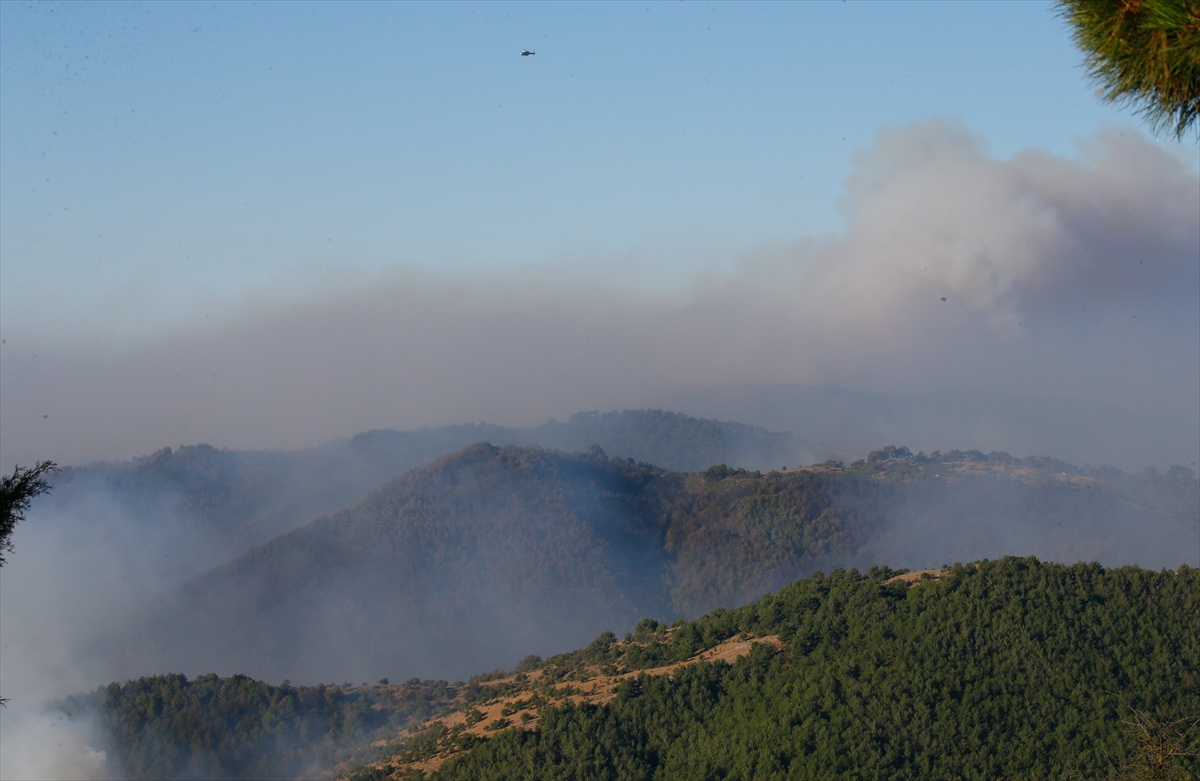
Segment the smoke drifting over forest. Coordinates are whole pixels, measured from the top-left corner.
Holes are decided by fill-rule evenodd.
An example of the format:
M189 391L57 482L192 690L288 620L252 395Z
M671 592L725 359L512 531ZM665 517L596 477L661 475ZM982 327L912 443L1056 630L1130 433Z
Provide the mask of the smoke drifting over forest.
M891 483L840 470L745 477L706 474L702 486L604 455L565 456L532 448L493 448L481 443L393 481L359 503L316 522L300 506L267 544L251 536L258 513L240 525L221 514L188 515L180 508L227 499L234 509L243 502L235 480L224 478L210 490L133 501L112 487L133 482L129 473L69 482L22 527L13 562L2 571L5 648L0 663L7 694L62 696L109 680L168 672L234 674L301 682L421 677L464 678L474 672L511 665L527 652L548 655L580 646L604 628L625 632L641 617L695 617L715 607L741 604L813 570L882 564L915 568L1010 555L1157 568L1200 564L1197 481L1188 468L1132 476L1110 470L1065 473L1062 462L948 453L948 460L879 462L901 470L920 469L919 479ZM189 475L211 473L222 456L216 461L197 461Z
M727 276L694 281L669 296L632 292L598 259L583 268L533 267L508 275L444 276L398 271L368 288L244 314L219 326L124 350L91 346L74 351L10 337L3 351L3 450L6 463L47 456L65 462L148 453L167 443L207 442L245 448L306 446L375 427L401 428L476 420L523 426L586 409L637 407L657 395L688 388L749 382L831 384L871 391L991 391L1090 401L1194 422L1200 390L1200 205L1194 161L1176 159L1132 130L1110 130L1083 142L1074 160L1030 150L1001 161L956 121L933 120L880 132L873 147L861 151L841 202L848 223L845 234L746 252Z
M232 448L299 448L368 430L478 421L530 426L582 410L634 407L685 389L749 383L829 384L882 393L1013 394L1071 400L1195 426L1200 398L1200 197L1194 160L1177 159L1130 130L1110 130L1082 143L1075 160L1028 150L1007 161L989 156L986 142L953 121L933 120L883 131L859 156L843 197L846 233L746 252L725 276L694 280L668 296L638 292L611 278L603 260L581 271L558 266L468 277L398 271L368 287L276 307L263 307L204 330L174 333L135 348L54 346L8 335L0 357L3 466L49 457L63 463L147 454L166 445L201 442ZM17 531L17 551L3 571L5 696L60 696L124 674L152 674L167 669L121 670L87 643L220 561L220 544L179 526L171 512L133 513L98 489L87 504L90 517L35 515ZM1176 567L1195 531L1173 519L1158 542L1122 515L1106 516L1090 547L1063 536L1090 534L1082 516L1062 519L1067 531L1015 522L979 533L942 534L967 505L999 501L1000 486L989 484L898 509L891 527L856 554L809 561L814 566L881 563L916 567L1004 554L1097 558L1107 562ZM1108 445L1195 467L1197 452L1180 450L1174 423L1154 429L1125 426ZM1069 456L1038 443L1041 452L1012 445L1013 455ZM327 675L369 674L375 659ZM770 427L760 410L748 408L739 420ZM336 650L321 645L313 658L337 658ZM384 670L395 677L445 670ZM848 448L832 431L820 444ZM595 629L576 625L571 644ZM99 761L84 745L83 762ZM965 440L955 447L989 447Z

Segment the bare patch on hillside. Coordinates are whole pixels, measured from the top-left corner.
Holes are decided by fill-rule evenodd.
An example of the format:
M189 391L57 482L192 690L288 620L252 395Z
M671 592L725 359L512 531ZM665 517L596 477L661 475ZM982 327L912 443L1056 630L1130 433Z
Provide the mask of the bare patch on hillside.
M902 582L907 584L911 587L927 581L938 582L950 571L942 569L924 569L910 572L885 580L884 583Z
M601 665L585 664L583 674L570 681L552 682L545 680L544 669L508 676L483 683L483 687L508 691L503 695L468 704L462 696L454 712L411 726L391 740L377 742L374 747L385 750L390 746L413 746L423 736L435 737L420 752L399 751L392 757L368 766L380 770L392 769L391 778L412 770L429 772L466 750L476 741L485 740L502 730L513 728L536 730L542 709L570 703L603 705L614 699L621 682L644 675L649 676L671 675L678 668L698 663L722 661L731 664L750 653L755 644L766 644L780 650L784 645L777 635L758 637L748 633L742 633L711 648L700 651L685 661L649 669L637 670L618 669L617 674L601 674ZM337 769L343 773L350 768ZM518 685L516 693L510 689Z

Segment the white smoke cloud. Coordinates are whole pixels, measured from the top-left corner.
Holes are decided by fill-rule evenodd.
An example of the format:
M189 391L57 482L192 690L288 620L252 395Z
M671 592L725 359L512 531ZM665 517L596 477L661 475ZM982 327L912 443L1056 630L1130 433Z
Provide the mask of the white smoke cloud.
M224 560L228 553L211 542L217 535L195 524L186 524L170 509L169 497L134 508L115 501L100 480L94 485L76 487L69 503L39 500L13 534L14 551L0 572L0 693L14 701L63 697L101 685L127 674L92 646L93 639L125 621L132 612L151 603L163 591Z
M823 253L819 262L827 296L855 302L860 317L883 311L892 316L920 297L939 292L983 317L994 327L1009 330L1030 314L1072 310L1079 303L1107 304L1136 301L1146 295L1172 297L1164 281L1196 283L1200 237L1196 173L1139 136L1111 130L1084 144L1078 160L1067 160L1031 150L1005 162L988 156L984 139L969 134L959 123L941 120L881 132L874 147L858 154L843 204L850 221L846 237Z
M1200 388L1200 190L1193 161L1180 159L1131 130L1107 130L1083 143L1073 160L1031 150L1001 161L957 121L938 119L881 131L873 147L859 152L841 204L848 221L844 235L746 253L729 276L692 283L690 294L659 297L630 292L593 259L585 272L541 267L469 278L396 272L366 288L243 316L216 328L121 352L93 348L71 352L11 341L0 354L4 403L0 446L6 463L46 456L65 461L141 454L162 446L202 441L230 447L298 447L376 427L406 427L473 420L529 425L584 409L637 406L650 397L685 387L748 382L837 383L865 390L981 390L1089 399L1144 413L1195 417Z
M122 777L119 772L113 772L105 752L96 748L96 732L90 718L70 718L63 712L40 702L28 701L13 704L0 710L0 743L4 744L0 756L0 779L8 781L105 781Z

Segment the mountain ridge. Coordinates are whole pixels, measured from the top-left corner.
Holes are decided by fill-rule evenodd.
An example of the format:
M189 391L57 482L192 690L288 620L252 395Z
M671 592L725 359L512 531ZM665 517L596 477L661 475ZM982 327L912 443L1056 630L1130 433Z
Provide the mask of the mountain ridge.
M260 678L375 678L382 674L449 678L511 662L525 648L559 649L587 641L601 626L630 627L642 616L689 617L745 601L816 569L886 562L919 567L1021 549L1059 559L1108 560L1137 550L1143 558L1186 555L1186 540L1195 537L1197 480L1189 474L1125 476L1117 471L1068 474L1062 462L975 453L913 454L905 448L886 448L849 467L836 462L770 474L718 466L701 473L678 473L605 455L599 447L582 454L479 443L395 479L358 504L277 538L196 579L145 615L119 651L128 669L235 670Z
M408 471L481 440L578 452L596 444L609 453L681 471L696 471L720 462L753 468L818 460L831 454L797 436L714 419L700 419L663 410L626 410L618 412L579 412L564 422L550 420L538 427L514 428L487 424L464 424L406 431L378 429L358 434L343 442L299 451L236 451L203 444L166 448L128 462L106 462L67 468L55 478L55 495L41 505L61 514L73 513L78 505L95 506L98 493L114 511L133 519L152 516L159 525L165 518L178 525L203 568L211 567L307 522L350 506L387 482Z

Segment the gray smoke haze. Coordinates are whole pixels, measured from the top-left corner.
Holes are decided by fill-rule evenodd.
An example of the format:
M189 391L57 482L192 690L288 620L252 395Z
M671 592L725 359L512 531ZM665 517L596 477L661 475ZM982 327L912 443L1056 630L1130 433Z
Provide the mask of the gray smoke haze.
M89 638L121 622L164 591L218 563L217 549L199 527L185 524L165 507L133 513L100 488L92 488L64 509L40 501L12 536L15 550L0 573L0 678L5 698L62 697L113 680L111 662L88 647Z
M64 714L54 700L132 676L94 644L94 638L122 625L164 593L224 559L226 542L200 525L185 523L166 494L133 510L97 480L64 503L39 499L13 535L14 550L0 573L0 693L12 701L0 711L0 778L27 781L107 780L127 777L106 753L107 737L91 714Z
M1197 421L1200 394L1200 194L1194 162L1174 157L1131 130L1108 130L1082 143L1076 159L1066 159L1031 150L1004 161L989 156L985 142L948 119L882 130L872 148L860 152L842 202L848 226L844 235L747 252L729 275L693 281L688 289L668 296L631 292L618 276L619 263L589 260L586 268L552 266L471 277L398 271L370 287L246 314L205 332L179 333L124 351L92 346L74 351L9 340L2 353L3 455L5 463L47 456L65 462L137 455L170 444L204 441L238 448L294 448L377 427L402 428L477 420L524 426L577 411L642 406L649 399L686 388L750 382L828 384L875 392L1011 393L1112 405L1136 413Z
M304 447L378 427L404 428L479 420L529 426L582 410L638 407L689 389L752 384L842 385L864 395L909 394L956 404L972 398L1044 398L1061 407L1120 411L1134 421L1112 429L1113 416L1096 417L1103 455L1080 459L1088 440L1023 423L1029 405L998 410L980 440L929 445L1042 454L1134 468L1196 462L1200 443L1181 446L1200 417L1200 190L1194 161L1174 157L1131 130L1110 130L1084 142L1074 160L1030 150L1002 161L955 121L934 120L881 131L874 146L861 152L843 198L846 233L746 252L727 275L701 279L670 295L631 291L618 276L619 262L591 259L586 270L554 264L470 278L399 270L366 289L344 290L283 306L257 308L203 331L173 333L136 347L54 346L7 334L0 358L0 464L124 458L197 441L248 449ZM89 654L88 641L212 564L206 541L189 536L171 513L134 518L99 493L85 516L31 516L14 537L18 549L0 575L3 694L16 699L78 692L115 677L112 660ZM1103 535L1085 550L1058 536L1088 529L1010 525L944 536L959 509L951 503L924 514L910 508L860 559L917 567L1008 553L1172 566L1200 555L1193 526L1172 528L1157 542L1123 518L1104 519ZM927 402L906 431L938 444L973 430L935 415L939 403ZM725 407L718 417L779 429L762 395ZM854 451L881 446L857 429L832 427L809 439ZM337 658L336 649L321 647L313 658ZM319 613L337 615L337 593ZM355 660L355 675L373 660ZM1154 427L1136 420L1175 421ZM330 635L348 631L333 621Z
M917 569L954 562L1018 555L1065 562L1094 561L1110 567L1133 563L1153 569L1200 564L1200 486L1187 468L1133 476L1109 470L1063 473L1066 464L1035 469L1014 464L1009 475L991 473L981 460L945 480L887 482L846 493L833 504L855 542L831 551L796 554L726 521L737 513L710 515L689 531L668 532L669 552L654 533L606 534L653 523L654 511L630 519L627 509L600 490L574 506L592 517L541 514L536 502L511 510L521 478L463 470L462 461L489 449L478 445L451 458L459 464L434 473L420 493L404 493L402 479L350 509L281 537L156 598L139 600L123 613L92 600L84 605L106 616L105 625L89 625L64 615L59 634L88 629L75 638L75 665L89 669L94 682L168 671L242 673L272 681L371 680L381 676L453 679L512 664L527 653L549 655L583 646L601 630L628 631L642 616L694 618L716 607L740 605L812 571L880 564ZM18 676L43 672L27 655L17 657ZM581 472L577 484L594 491L598 472ZM537 475L559 492L561 472L546 471ZM24 627L10 623L20 644ZM425 508L402 518L400 508ZM444 512L446 506L472 508L465 512Z
M1049 454L1079 465L1111 465L1133 473L1150 466L1160 469L1179 464L1196 470L1200 436L1200 421L1179 415L1139 414L1115 405L1092 401L978 391L938 391L919 394L856 391L834 386L754 383L690 389L653 398L652 405L699 417L726 419L737 416L749 424L780 431L803 431L812 442L834 442L849 455L837 456L844 459L861 458L884 443L904 444L916 452L948 451L969 443L975 449L1028 455Z

